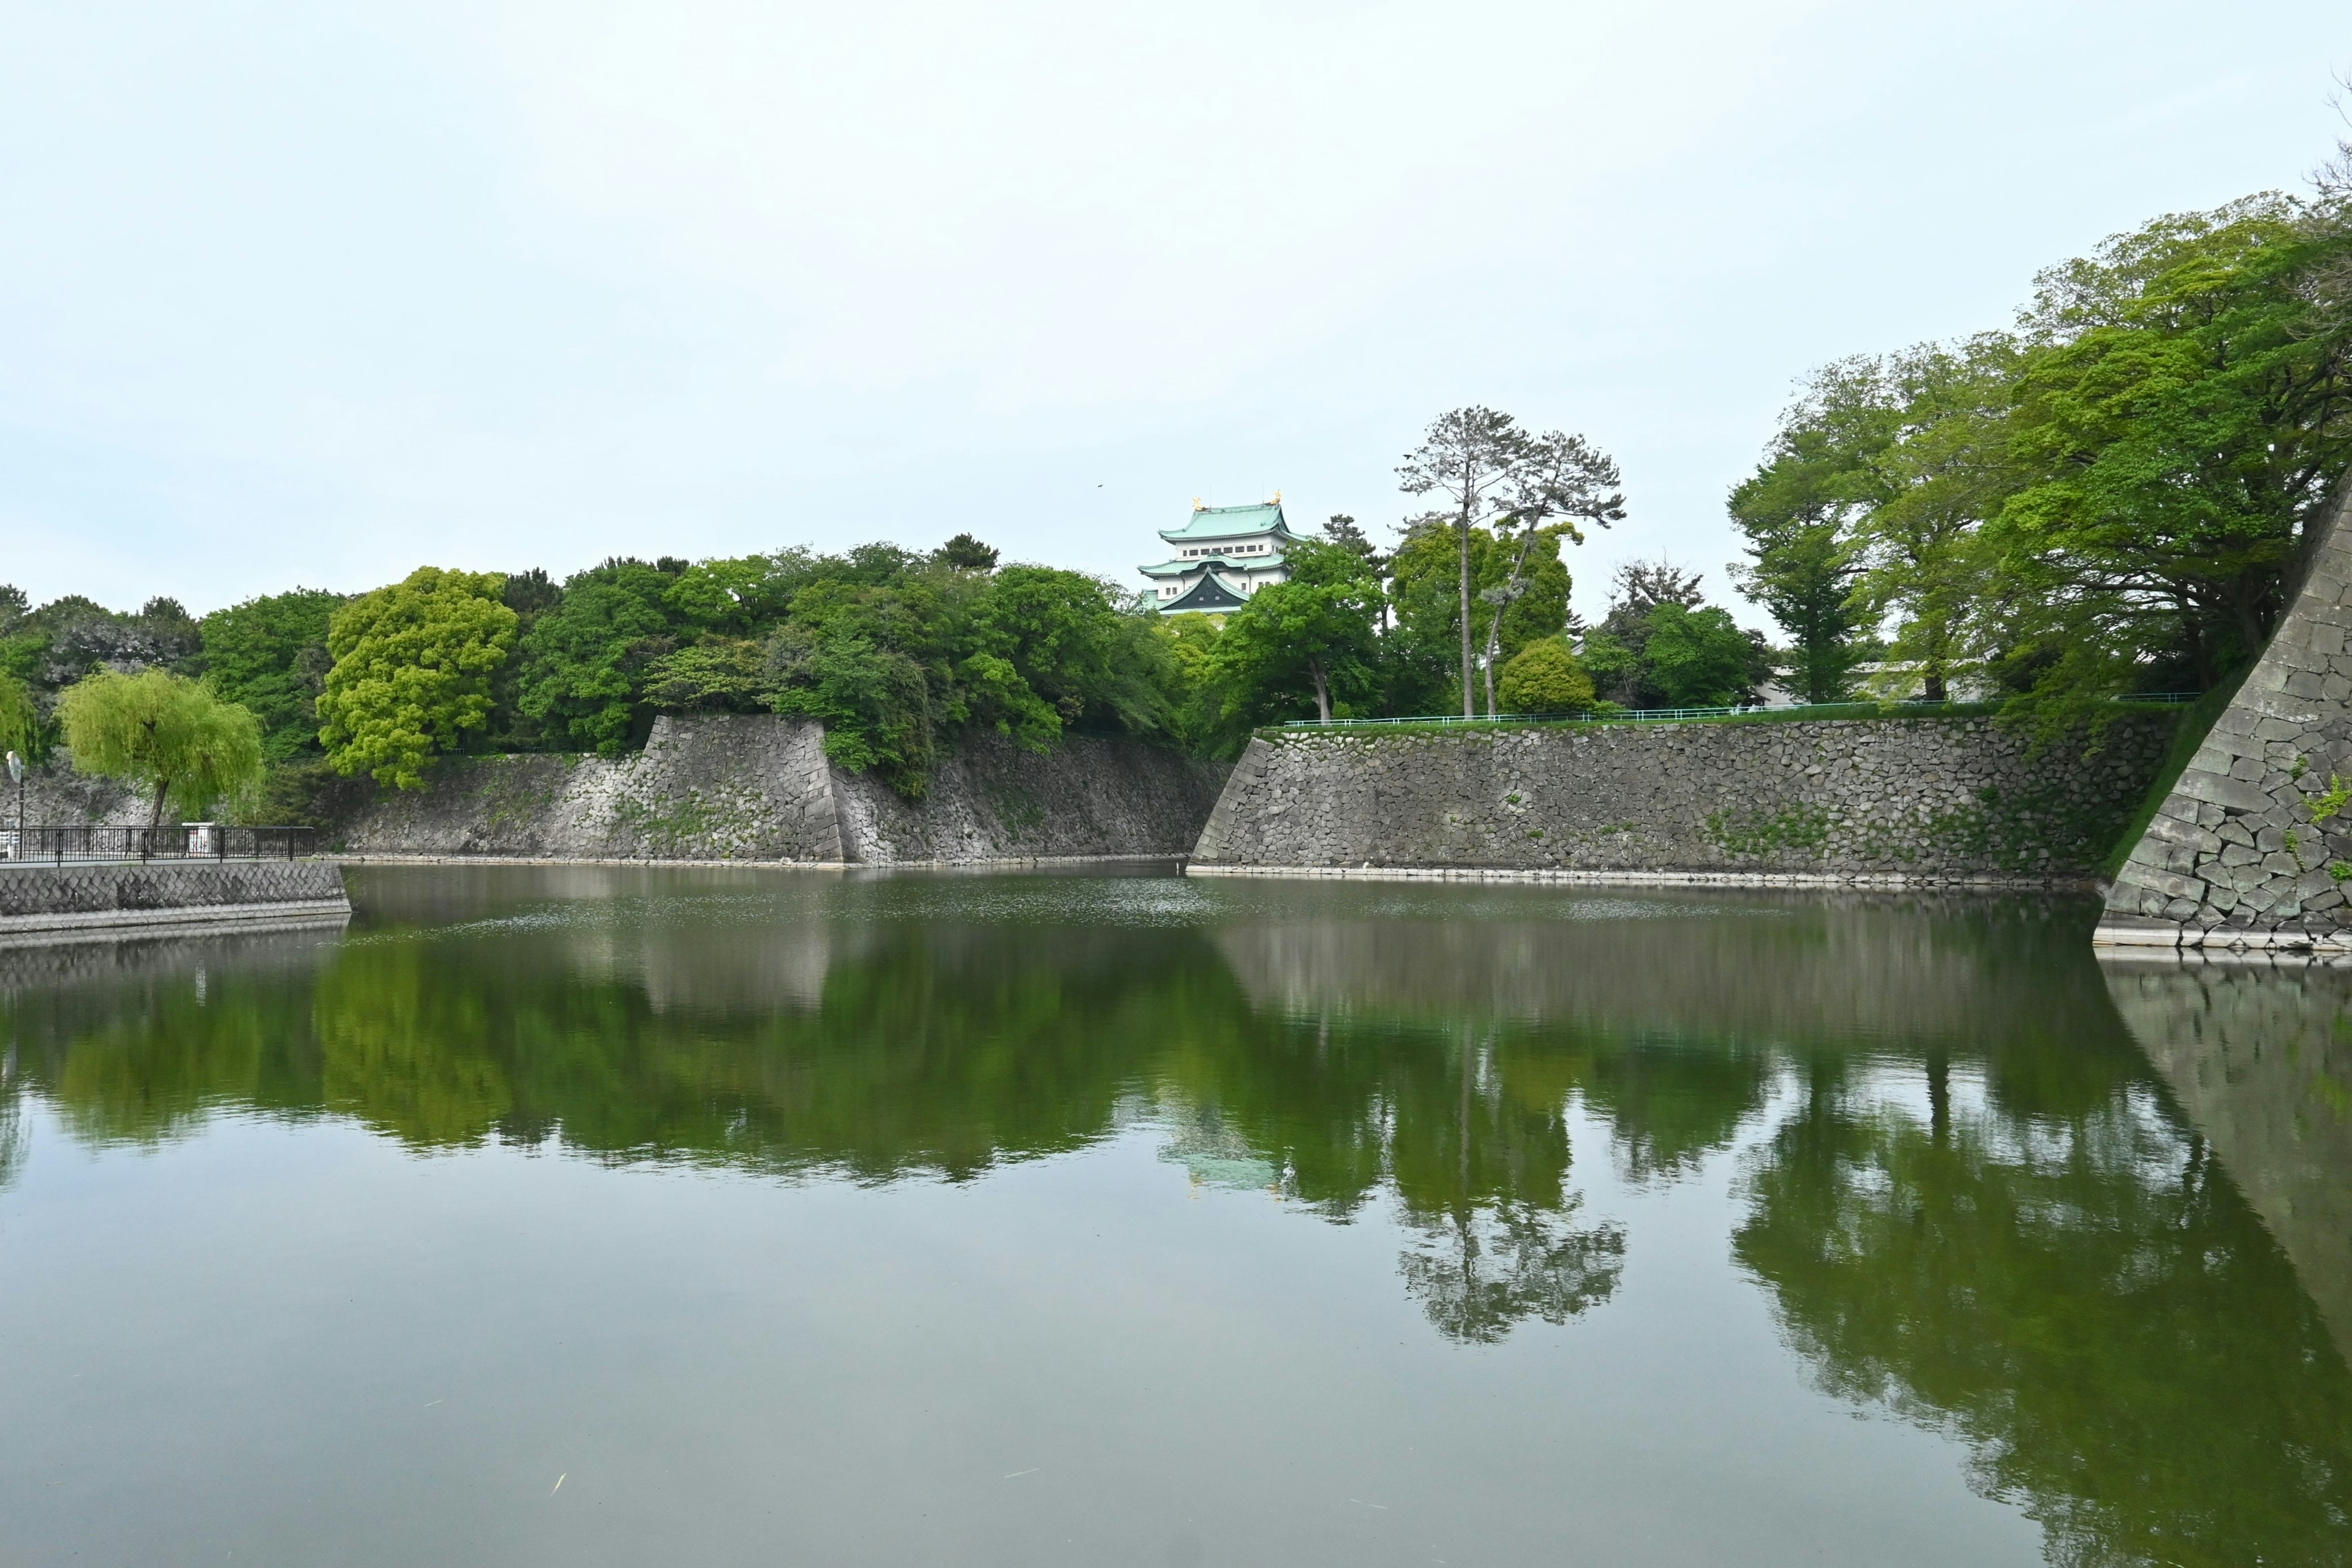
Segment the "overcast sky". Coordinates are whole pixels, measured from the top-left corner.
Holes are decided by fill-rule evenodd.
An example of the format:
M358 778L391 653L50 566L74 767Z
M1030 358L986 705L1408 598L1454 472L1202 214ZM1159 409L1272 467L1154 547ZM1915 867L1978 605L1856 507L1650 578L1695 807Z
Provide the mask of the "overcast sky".
M887 538L922 547L969 530L1020 558L1134 576L1191 506L1283 496L1295 525L1344 510L1385 532L1406 510L1392 468L1433 414L1474 401L1587 436L1622 462L1632 517L1570 555L1580 608L1597 613L1615 562L1661 554L1700 568L1726 601L1724 493L1753 463L1797 377L1824 359L2006 323L2037 268L2156 214L2302 183L2337 134L2329 73L2352 65L2352 21L2341 2L1971 5L1231 3L749 5L716 0L208 5L0 4L0 581L126 607L167 592L197 611L299 584L359 591L425 564L569 573L614 552L696 556Z

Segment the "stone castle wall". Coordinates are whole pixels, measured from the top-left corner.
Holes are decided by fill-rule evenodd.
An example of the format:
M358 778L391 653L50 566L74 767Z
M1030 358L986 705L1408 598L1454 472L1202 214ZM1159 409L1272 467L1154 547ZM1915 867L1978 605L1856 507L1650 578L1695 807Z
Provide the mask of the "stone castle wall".
M1215 799L1224 771L1160 747L1080 736L1041 756L990 735L970 738L941 758L923 801L903 802L877 776L843 770L824 757L821 725L761 714L658 718L644 752L618 758L547 754L447 759L423 792L381 791L328 836L331 848L363 855L892 863L1124 855L1178 857L1187 852Z
M2089 879L2153 780L2175 721L2170 713L2135 711L2118 717L2095 752L2079 742L2036 748L2030 736L1979 717L1474 729L1388 733L1297 731L1252 742L1193 851L1198 870L1442 868L1555 875L1749 876L1772 879Z
M643 752L610 759L587 754L520 754L445 758L422 791L381 790L326 836L330 847L345 852L394 855L487 855L541 858L673 858L840 861L843 848L821 726L758 716L659 718Z
M2267 648L2184 770L2113 885L2096 941L2112 946L2352 949L2352 797L2330 795L2352 772L2352 496L2347 496L2306 561L2300 588Z

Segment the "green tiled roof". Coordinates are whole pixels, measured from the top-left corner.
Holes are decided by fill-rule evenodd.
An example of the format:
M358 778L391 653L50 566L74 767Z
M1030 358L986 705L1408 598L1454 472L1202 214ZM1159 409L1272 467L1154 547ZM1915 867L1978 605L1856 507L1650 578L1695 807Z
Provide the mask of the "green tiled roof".
M1139 571L1145 575L1156 577L1174 575L1212 568L1232 571L1262 572L1269 568L1282 566L1285 558L1282 552L1276 550L1262 555L1231 556L1220 552L1139 567Z
M1288 531L1279 502L1268 502L1244 506L1196 508L1185 526L1160 532L1161 537L1171 542L1230 538L1279 531L1287 536Z

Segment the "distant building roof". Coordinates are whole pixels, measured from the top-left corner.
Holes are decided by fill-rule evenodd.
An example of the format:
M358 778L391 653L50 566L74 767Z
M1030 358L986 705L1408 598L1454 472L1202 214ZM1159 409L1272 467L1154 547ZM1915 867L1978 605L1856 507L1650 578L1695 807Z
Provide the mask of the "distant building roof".
M1246 593L1215 570L1210 570L1183 595L1171 601L1157 604L1154 607L1163 613L1195 611L1221 612L1240 607L1246 603Z
M1187 523L1176 530L1160 531L1160 537L1171 542L1229 538L1277 531L1290 537L1278 496L1273 500L1251 505L1228 507L1196 507Z

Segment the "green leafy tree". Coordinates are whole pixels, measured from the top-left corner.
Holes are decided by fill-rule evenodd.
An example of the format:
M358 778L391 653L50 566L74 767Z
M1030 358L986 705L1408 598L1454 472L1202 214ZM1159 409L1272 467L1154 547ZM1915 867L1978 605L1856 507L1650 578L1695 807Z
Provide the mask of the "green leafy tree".
M1578 711L1590 708L1596 698L1593 682L1562 637L1531 641L1504 666L1497 685L1503 711L1517 713L1554 713Z
M522 667L516 702L521 713L541 725L552 739L609 756L621 752L651 713L643 691L643 677L654 661L677 649L685 618L670 603L669 594L689 579L684 562L673 572L637 560L615 558L566 579L558 605L540 614L520 650ZM726 589L713 583L709 589L714 599Z
M810 579L803 558L789 553L706 560L690 565L672 577L660 597L678 628L730 637L751 637L770 627L787 612L793 592Z
M1654 606L1649 614L1644 662L1648 675L1672 707L1722 707L1742 702L1751 696L1750 668L1754 644L1725 610L1712 606L1696 609L1667 602Z
M653 659L645 669L641 689L646 701L662 710L756 711L767 707L772 691L763 643L748 638L706 636L695 643Z
M258 784L264 769L260 726L249 710L221 700L196 680L152 668L131 675L102 670L61 693L58 715L78 771L121 779L152 794L151 826L160 825L168 800L191 816L200 816L215 803L248 795Z
M1605 526L1625 516L1616 466L1580 437L1556 431L1538 436L1520 427L1510 415L1473 405L1441 415L1397 471L1405 494L1436 497L1443 504L1408 525L1409 531L1447 528L1455 545L1460 686L1464 717L1474 717L1476 653L1473 614L1475 534L1480 528L1506 539L1550 525L1580 543L1583 521ZM1507 603L1517 574L1507 570L1496 585Z
M1785 413L1764 463L1729 496L1731 519L1748 541L1750 561L1732 570L1743 596L1764 606L1791 639L1791 674L1799 693L1809 702L1832 702L1851 695L1853 668L1869 658L1869 617L1852 592L1862 568L1857 527L1872 508L1885 500L1886 483L1877 461L1896 438L1901 413L1881 395L1875 361L1847 359L1815 371L1796 404Z
M1456 545L1444 529L1412 525L1389 563L1389 595L1396 623L1382 649L1384 681L1391 711L1427 711L1453 695L1455 677L1445 672L1459 637ZM1510 658L1529 642L1561 633L1568 620L1571 583L1559 552L1560 534L1550 531L1528 531L1527 538L1500 539L1482 527L1472 533L1472 631L1486 665ZM1523 543L1528 547L1523 561L1517 553Z
M2009 653L2032 666L2044 692L2116 689L2150 663L2180 670L2173 679L2208 687L2261 648L2283 611L2286 571L2297 547L2323 520L2329 498L2352 458L2352 203L2324 184L2316 205L2266 192L2210 212L2167 216L2107 242L2095 256L2044 271L2029 310L2007 437L2023 481L1992 529L2005 581Z
M507 580L498 574L471 574L423 566L400 583L362 595L336 610L330 621L328 649L334 659L317 705L329 761L342 775L365 771L382 784L420 790L425 768L436 753L455 750L465 731L481 729L489 716L493 679L511 650L518 614L501 601Z
M1171 732L1182 744L1195 750L1208 750L1218 743L1222 728L1222 710L1215 689L1212 653L1222 633L1222 621L1199 611L1149 616L1151 633L1162 642L1166 658Z
M971 634L976 650L969 663L973 678L975 719L995 721L1024 743L1047 746L1066 726L1150 732L1162 724L1164 699L1151 689L1138 658L1144 657L1102 583L1078 573L1020 564L996 570L973 613ZM982 679L980 671L987 660L1001 661L1034 697L1034 702L1013 696L1011 680Z
M949 676L954 639L941 636L946 619L927 584L874 584L847 576L814 582L794 595L791 618L768 640L766 671L775 711L824 722L827 755L852 771L876 770L898 793L912 800L925 794L940 731L970 711ZM1031 705L1037 701L1006 664L1003 681Z
M1290 546L1286 558L1289 580L1262 587L1229 618L1209 658L1229 716L1273 716L1311 701L1323 721L1374 690L1381 594L1365 558L1341 546L1304 539Z
M2018 478L2008 449L2007 416L2017 363L2016 345L2002 334L1984 334L1951 348L1927 345L1879 362L1886 398L1901 413L1901 435L1875 461L1885 489L1857 525L1854 555L1862 568L1852 598L1873 624L1892 616L1893 631L1886 653L1904 696L1915 673L1927 700L1945 700L1951 676L1980 657L1988 585L1983 529L2016 489Z
M330 592L300 589L256 598L206 616L199 625L207 679L221 697L247 708L261 724L265 754L275 763L319 754L317 701L332 661L327 647L330 620L346 596Z
M1705 604L1699 575L1663 560L1622 563L1615 573L1609 608L1601 622L1585 637L1582 658L1601 697L1632 709L1672 704L1654 679L1647 658L1653 611L1664 604L1696 609Z
M984 572L995 569L1000 552L966 531L950 538L934 552L934 560L953 570Z
M500 753L542 750L548 740L539 722L521 711L520 702L526 663L520 654L538 619L561 603L562 588L543 568L533 568L508 574L501 601L517 615L514 656L510 656L493 676L491 713L480 734L468 743Z
M14 674L0 668L0 750L13 750L28 758L34 754L41 733L40 716L29 687Z

